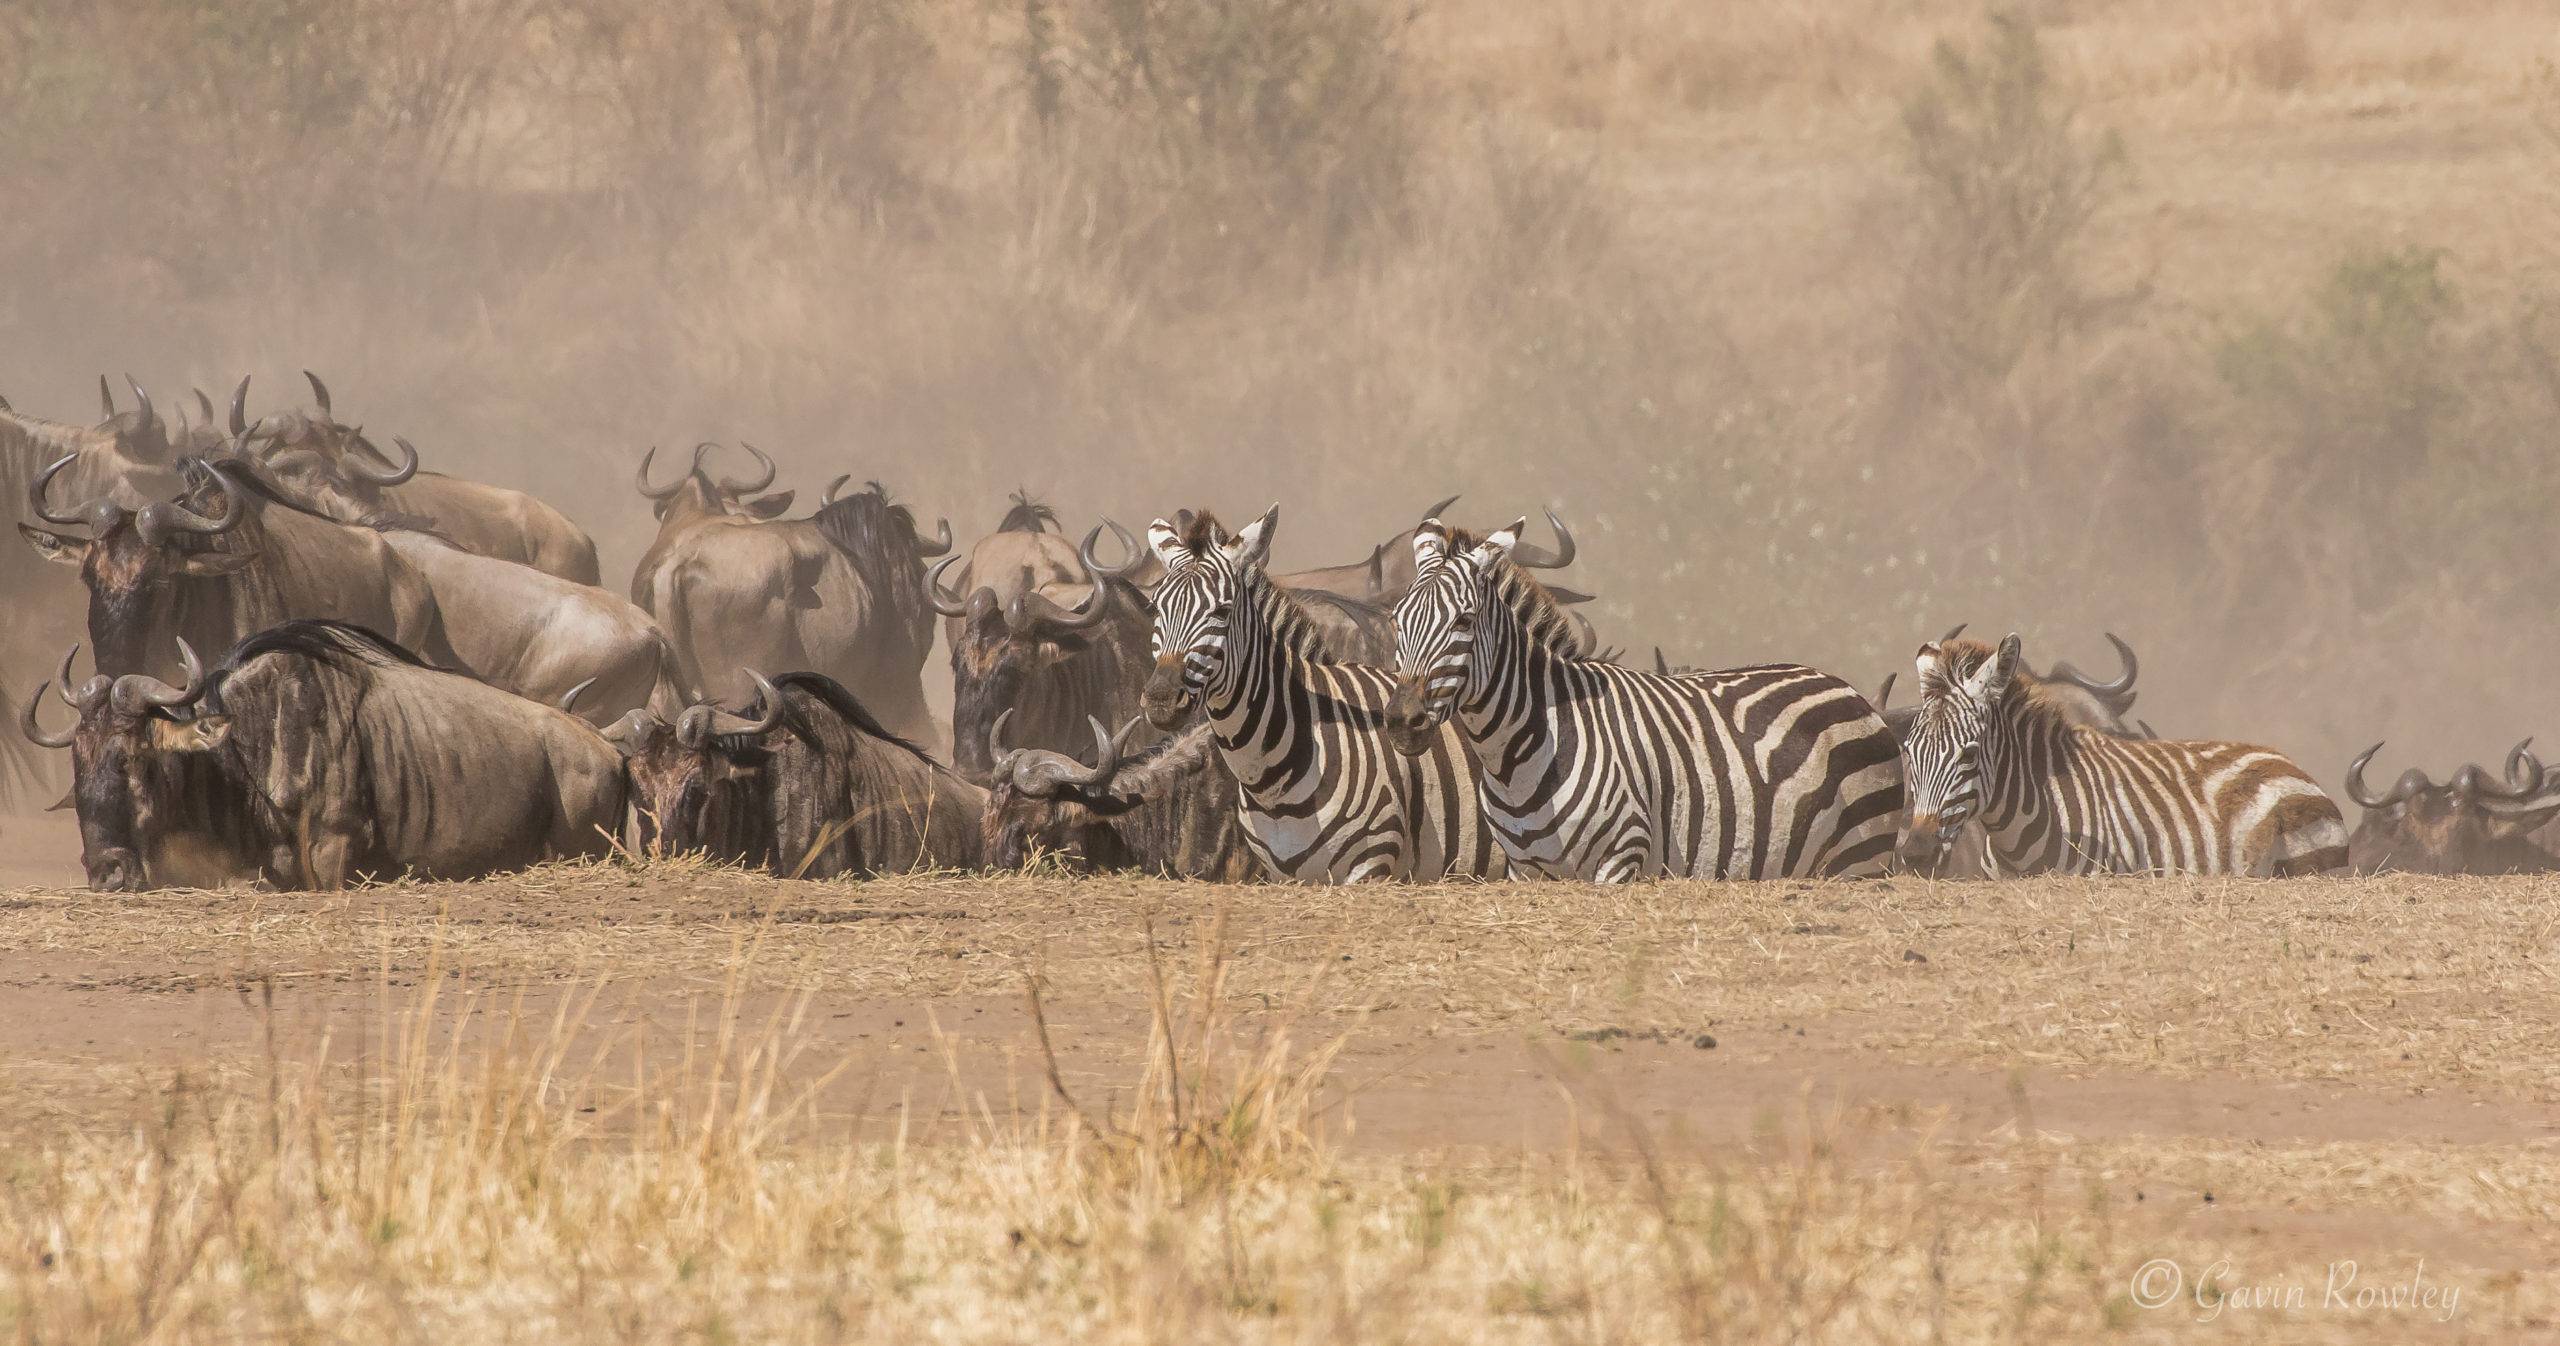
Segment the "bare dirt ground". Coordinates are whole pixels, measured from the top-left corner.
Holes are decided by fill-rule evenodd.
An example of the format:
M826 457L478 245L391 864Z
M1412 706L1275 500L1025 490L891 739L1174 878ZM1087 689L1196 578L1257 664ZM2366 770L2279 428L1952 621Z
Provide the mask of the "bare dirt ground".
M1774 885L1468 886L1331 891L1036 878L809 885L674 865L550 869L503 882L388 887L339 895L172 892L113 897L51 887L0 892L0 1132L30 1146L128 1131L182 1073L256 1075L260 1059L307 1057L319 1041L359 1078L424 1015L475 1054L522 1026L573 1019L597 1062L578 1087L611 1113L651 1094L644 1060L720 1024L793 1023L785 1084L812 1091L794 1137L960 1150L1060 1113L1025 989L1037 981L1062 1089L1092 1115L1121 1115L1145 1070L1156 968L1193 969L1212 946L1227 952L1219 998L1240 1041L1287 1022L1302 1041L1340 1041L1312 1118L1324 1153L1365 1182L1589 1163L1619 1174L1662 1166L1781 1186L1817 1155L1948 1220L2045 1231L2073 1268L2061 1327L2289 1340L2514 1339L2560 1332L2560 887L2545 880ZM1529 1332L1553 1316L1497 1285L1458 1334ZM2332 1298L2343 1264L2354 1286L2405 1284L2459 1295L2456 1310ZM2158 1257L2177 1267L2180 1290L2155 1308L2135 1277ZM1963 1272L2006 1287L2023 1273L2004 1258ZM2001 1309L1977 1320L2020 1333L2041 1318ZM2276 1302L2243 1313L2252 1286Z

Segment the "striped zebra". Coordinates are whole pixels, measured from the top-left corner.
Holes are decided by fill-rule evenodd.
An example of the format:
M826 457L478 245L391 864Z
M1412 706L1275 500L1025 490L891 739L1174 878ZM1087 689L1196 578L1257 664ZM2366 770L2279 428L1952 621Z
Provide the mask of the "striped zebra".
M2291 875L2328 872L2347 865L2348 835L2339 809L2297 765L2270 749L2245 744L2131 739L2071 721L2051 687L2020 676L2020 638L2012 633L1996 648L1974 640L1946 640L1921 646L1916 657L1922 697L1907 743L1914 808L1902 855L1915 865L1932 859L1968 820L1979 817L2000 872Z
M1500 876L1506 871L1500 851L1484 823L1472 766L1457 735L1446 733L1407 756L1388 748L1381 729L1395 680L1383 669L1334 662L1300 601L1273 584L1264 570L1278 506L1232 536L1205 513L1177 526L1158 518L1147 539L1165 574L1155 595L1154 664L1141 704L1151 722L1167 731L1179 726L1195 704L1204 705L1221 754L1241 785L1240 810L1249 846L1268 873L1281 879L1320 882Z
M1429 520L1415 538L1417 578L1397 610L1400 679L1390 715L1389 742L1407 751L1424 747L1454 718L1482 764L1486 812L1516 871L1607 882L1662 876L1736 878L1873 875L1889 867L1904 790L1897 742L1863 697L1847 682L1804 666L1772 664L1693 674L1648 673L1593 660L1576 642L1554 598L1510 559L1526 519L1476 542Z

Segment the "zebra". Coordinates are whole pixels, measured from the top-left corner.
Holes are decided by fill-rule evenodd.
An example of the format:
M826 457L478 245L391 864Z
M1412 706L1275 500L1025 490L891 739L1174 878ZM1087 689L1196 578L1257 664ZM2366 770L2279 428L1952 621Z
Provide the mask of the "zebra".
M1424 747L1454 719L1481 763L1485 810L1516 872L1608 882L1654 877L1764 878L1875 875L1889 868L1904 793L1897 740L1856 689L1839 678L1796 664L1769 664L1692 674L1648 673L1594 660L1578 645L1555 599L1511 559L1526 518L1477 541L1429 520L1415 537L1416 581L1397 609L1399 676L1388 741L1406 751Z
M2229 742L2131 739L2071 721L2055 691L2021 676L2021 640L2013 632L1997 648L1973 639L1922 644L1915 657L1922 698L1907 739L1914 814L1902 850L1906 862L1926 862L1978 814L2001 873L2167 873L2295 876L2341 870L2348 862L2348 835L2339 808L2297 765L2272 749Z
M1195 705L1204 707L1222 757L1241 785L1239 807L1249 847L1269 875L1285 880L1329 883L1502 876L1506 866L1481 812L1473 766L1454 732L1401 754L1386 746L1383 717L1395 683L1384 669L1334 662L1300 600L1273 584L1265 568L1279 506L1232 535L1205 512L1176 524L1157 518L1148 529L1148 544L1165 571L1155 595L1154 665L1142 696L1143 712L1160 729L1176 729Z

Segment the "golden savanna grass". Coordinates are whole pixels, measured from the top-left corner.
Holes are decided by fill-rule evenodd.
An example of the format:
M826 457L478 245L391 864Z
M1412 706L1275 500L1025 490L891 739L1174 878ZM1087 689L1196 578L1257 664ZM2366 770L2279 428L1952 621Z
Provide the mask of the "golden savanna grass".
M1335 892L1072 880L783 883L683 863L549 868L515 880L315 896L22 894L3 912L21 1006L76 1000L102 1042L116 1016L191 997L213 1030L172 1066L143 1041L82 1049L39 1029L8 1069L0 1324L24 1340L1299 1340L2166 1339L2196 1330L2208 1305L2136 1306L2133 1270L2162 1256L2242 1282L2322 1279L2336 1260L2461 1291L2454 1314L2226 1313L2221 1331L2249 1340L2510 1339L2554 1322L2551 1100L2550 885L2524 880L1649 886L1618 892L1498 884ZM1461 1115L1507 1094L1549 1114L1510 1139ZM1452 1065L1489 1051L1524 1068L1445 1087ZM1933 1081L1968 1078L1992 1104L1966 1103ZM1668 1077L1705 1091L1663 1108Z

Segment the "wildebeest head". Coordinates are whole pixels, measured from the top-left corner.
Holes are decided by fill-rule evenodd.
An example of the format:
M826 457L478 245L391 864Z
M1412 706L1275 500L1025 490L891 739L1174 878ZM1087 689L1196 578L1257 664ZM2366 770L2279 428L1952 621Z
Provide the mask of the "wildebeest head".
M204 802L204 796L220 787L209 780L203 755L223 745L230 723L221 715L189 713L205 692L205 674L191 648L179 641L179 659L186 672L186 685L177 689L148 676L95 674L74 690L71 671L78 647L65 654L58 673L61 699L78 714L70 729L49 732L40 725L39 706L53 683L42 684L22 712L21 731L39 746L72 751L74 784L62 805L74 808L82 837L83 861L90 887L97 891L136 891L151 881L148 839L161 810Z
M686 708L672 724L648 710L631 710L604 734L623 755L640 850L650 854L686 854L700 851L727 862L762 860L750 820L758 810L763 783L764 735L780 724L781 699L761 673L749 672L762 696L762 712L754 718L731 714L711 701Z
M640 494L652 501L654 516L662 521L680 508L702 515L735 515L770 521L788 510L797 493L791 490L760 496L774 481L779 471L771 458L750 444L741 445L759 464L758 475L751 478L713 477L704 464L706 456L720 445L707 441L697 444L685 473L665 486L652 485L650 476L658 448L651 447L636 469L634 483Z
M1035 723L1034 742L1053 742L1078 717L1123 706L1129 689L1111 684L1134 679L1148 606L1143 593L1091 558L1098 527L1078 552L1086 590L1078 607L1066 608L1033 583L1026 569L1004 599L993 585L979 585L964 602L940 578L960 557L945 558L928 575L929 592L935 610L958 621L950 642L955 689L953 717L956 767L971 780L987 781L995 765L986 745L998 715L1026 710Z
M197 485L173 501L153 503L136 512L104 497L59 510L46 499L51 480L74 459L67 455L47 467L29 487L29 506L39 519L62 528L86 528L88 536L20 524L20 530L45 559L77 568L89 592L89 623L100 668L119 672L138 670L145 664L144 644L156 633L170 629L173 611L181 599L201 593L192 586L218 583L257 559L256 543L237 531L252 511L230 476L203 468L194 473Z
M2448 783L2434 783L2420 768L2408 768L2384 795L2370 793L2363 772L2382 746L2379 742L2352 762L2345 781L2345 794L2365 810L2349 843L2354 868L2364 873L2385 870L2429 874L2521 873L2560 870L2560 860L2533 842L2532 834L2560 815L2560 779L2550 779L2529 748L2529 738L2510 751L2503 782L2491 779L2476 765L2464 765Z
M1129 740L1141 722L1134 717L1115 737L1097 717L1087 720L1095 743L1095 763L1089 766L1062 753L1036 748L1005 749L1002 739L1012 710L997 715L984 746L994 768L982 824L988 865L1002 869L1021 869L1036 855L1053 855L1090 870L1131 868L1138 860L1109 820L1124 816L1145 802L1138 794L1115 791Z

